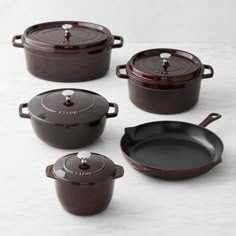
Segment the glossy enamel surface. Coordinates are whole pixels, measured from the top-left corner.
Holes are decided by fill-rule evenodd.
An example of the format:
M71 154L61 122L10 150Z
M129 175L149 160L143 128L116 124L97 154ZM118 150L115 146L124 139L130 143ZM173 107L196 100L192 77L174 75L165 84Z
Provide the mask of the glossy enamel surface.
M102 155L93 152L87 162L83 163L78 158L79 153L73 153L59 159L54 165L51 165L46 168L46 176L55 180L55 185L58 198L64 209L74 214L81 215L89 215L96 214L107 208L112 198L114 186L114 180L123 176L124 172L123 167L116 165L108 158Z
M52 90L41 93L37 95L28 103L21 104L19 107L19 117L30 119L31 123L36 135L43 141L52 146L60 148L76 148L85 146L96 140L102 133L105 127L107 118L117 117L118 113L118 105L114 103L109 103L105 98L98 94L88 90L70 89L75 92L71 97L71 102L69 106L65 105L66 99L61 93L69 89L60 89L58 90ZM28 107L28 114L23 110ZM108 112L111 107L115 111Z
M123 46L123 38L120 36L112 35L108 29L100 25L87 22L67 21L60 21L56 22L48 22L34 25L26 29L23 35L17 35L13 37L12 42L14 47L24 48L27 67L29 72L35 76L47 80L61 82L76 82L92 80L99 78L105 75L109 69L110 64L111 52L112 48L119 48ZM64 26L70 26L68 29Z
M173 49L161 49L152 49L140 52L136 54L130 59L126 65L117 66L116 73L119 78L127 79L128 81L129 96L131 101L138 107L144 110L152 113L167 114L179 113L186 111L194 106L198 102L202 78L203 79L210 78L215 74L213 68L209 65L203 65L197 57L190 53L181 50ZM163 54L168 55L168 59L163 58Z

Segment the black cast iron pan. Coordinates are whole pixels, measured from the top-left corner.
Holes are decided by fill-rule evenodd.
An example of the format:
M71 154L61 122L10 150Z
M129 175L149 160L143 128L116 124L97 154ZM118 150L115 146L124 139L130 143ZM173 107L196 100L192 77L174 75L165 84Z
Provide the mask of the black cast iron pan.
M147 123L135 127L125 128L125 133L121 140L121 148L126 158L133 168L148 175L168 179L181 179L193 177L200 175L208 171L222 161L221 157L223 150L223 143L217 135L205 128L207 125L221 117L222 116L216 113L211 113L198 125L176 121L163 121Z

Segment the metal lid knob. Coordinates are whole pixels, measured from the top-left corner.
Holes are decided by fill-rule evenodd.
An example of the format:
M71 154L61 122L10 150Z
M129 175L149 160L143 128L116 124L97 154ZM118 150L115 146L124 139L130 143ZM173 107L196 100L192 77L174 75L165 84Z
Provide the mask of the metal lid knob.
M77 156L80 160L81 158L81 162L82 164L86 164L88 159L91 157L91 153L86 151L82 151L78 153Z
M171 54L169 53L161 53L160 56L162 59L169 59L171 56Z
M70 28L71 30L73 26L70 24L63 24L62 27L65 31L64 34L67 39L69 39L71 35L70 30Z
M162 66L163 66L165 73L169 65L169 63L168 59L170 59L171 55L170 53L161 53L160 56L163 60L162 62Z
M74 105L73 104L71 101L71 97L74 93L74 91L72 90L67 89L69 90L64 90L62 91L62 95L66 97L66 102L64 104L68 106Z

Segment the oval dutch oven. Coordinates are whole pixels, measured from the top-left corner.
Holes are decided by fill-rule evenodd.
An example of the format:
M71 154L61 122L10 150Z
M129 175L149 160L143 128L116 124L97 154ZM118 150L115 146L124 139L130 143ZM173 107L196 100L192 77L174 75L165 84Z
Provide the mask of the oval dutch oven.
M89 215L96 214L104 210L109 204L112 198L114 186L114 180L123 176L124 172L123 167L116 165L108 158L102 155L95 153L91 153L82 151L84 152L75 153L67 155L61 158L53 165L48 166L46 169L46 176L55 179L56 190L58 198L64 209L74 214L83 215Z
M118 77L128 79L129 96L131 101L138 107L146 111L154 113L167 114L184 112L194 106L198 101L201 83L202 79L211 78L214 73L213 68L209 65L203 65L197 57L190 53L176 49L149 49L151 50L141 51L133 56L126 65L117 66L116 71ZM120 71L125 69L126 73Z
M56 22L50 22L34 25L26 29L23 35L15 35L12 40L13 46L17 47L24 48L27 67L29 72L37 77L51 81L66 82L75 82L91 80L101 77L106 74L109 69L110 64L111 50L114 48L119 48L123 46L123 38L120 36L112 35L110 31L103 26L87 22L67 21L60 21ZM116 44L115 41L119 41Z
M30 119L33 129L38 137L49 145L60 148L76 148L88 145L99 137L103 133L107 118L116 117L118 113L118 105L114 103L109 103L105 98L98 94L91 91L79 89L59 89L55 90L52 90L41 93L31 99L29 103L24 103L19 106L19 113L20 117ZM114 112L109 112L110 107L114 108ZM29 113L25 113L24 108L28 108Z

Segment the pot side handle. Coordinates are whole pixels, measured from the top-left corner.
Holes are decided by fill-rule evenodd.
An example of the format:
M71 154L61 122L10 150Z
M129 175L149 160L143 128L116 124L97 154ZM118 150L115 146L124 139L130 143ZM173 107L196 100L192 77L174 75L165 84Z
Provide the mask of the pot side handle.
M113 107L114 108L114 112L110 113L107 113L106 117L108 118L112 118L117 116L118 114L119 108L117 104L115 103L109 103L109 107Z
M125 79L129 79L129 75L126 74L128 73L124 74L123 74L119 71L122 69L126 69L126 65L118 65L116 68L116 75L120 78Z
M121 42L117 43L118 44L113 43L112 48L119 48L123 47L124 41L124 40L122 36L113 35L114 39L114 42L116 41L115 40L119 40Z
M15 35L14 37L13 35L12 42L13 46L16 47L20 48L24 48L24 45L22 41L22 35ZM21 42L16 42L16 40L21 40Z
M46 176L50 178L55 179L55 177L53 173L53 165L50 165L46 167Z
M204 71L202 75L202 79L211 78L212 78L214 74L214 70L212 66L204 64L203 67L204 67ZM206 74L205 74L205 70L209 70L211 72Z
M221 116L221 115L217 113L212 113L208 115L199 125L199 126L204 127L205 127L214 121L222 117Z
M23 113L23 108L27 108L28 107L28 103L24 103L19 105L19 110L18 108L19 112L19 116L22 118L25 118L30 119L30 114L29 113L27 114L28 113Z
M124 174L124 170L122 166L116 165L116 170L115 174L113 178L116 179L122 177Z

